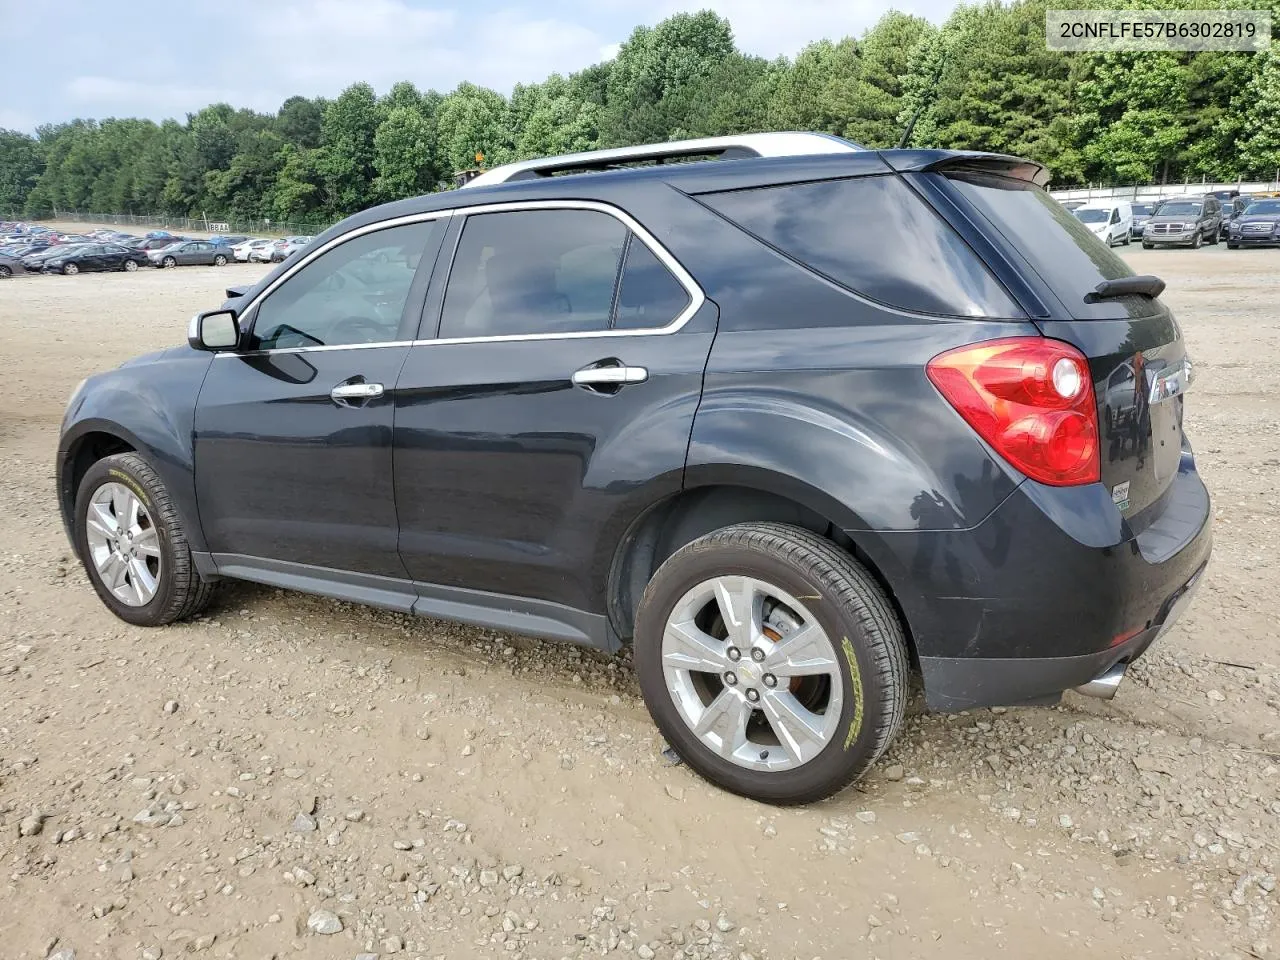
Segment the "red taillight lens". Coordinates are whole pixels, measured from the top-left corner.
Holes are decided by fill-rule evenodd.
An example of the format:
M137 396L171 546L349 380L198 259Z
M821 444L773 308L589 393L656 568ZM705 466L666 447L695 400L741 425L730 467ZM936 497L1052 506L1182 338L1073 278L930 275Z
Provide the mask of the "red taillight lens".
M1100 475L1097 412L1087 362L1082 354L1068 343L1040 337L1022 337L988 341L952 350L935 357L927 366L928 378L959 413L1010 464L1030 478L1049 485L1064 486L1098 482Z

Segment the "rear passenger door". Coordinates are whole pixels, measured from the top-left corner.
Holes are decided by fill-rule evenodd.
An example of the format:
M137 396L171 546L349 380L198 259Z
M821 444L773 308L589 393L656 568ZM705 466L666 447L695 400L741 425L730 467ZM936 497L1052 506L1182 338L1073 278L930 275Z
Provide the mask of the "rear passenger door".
M402 560L415 581L452 588L545 600L577 610L604 614L604 587L613 550L629 522L652 500L679 491L691 427L717 314L688 274L631 218L612 207L589 202L546 201L474 209L458 216L437 276L447 275L447 286L434 282L421 340L412 347L395 393L394 472Z

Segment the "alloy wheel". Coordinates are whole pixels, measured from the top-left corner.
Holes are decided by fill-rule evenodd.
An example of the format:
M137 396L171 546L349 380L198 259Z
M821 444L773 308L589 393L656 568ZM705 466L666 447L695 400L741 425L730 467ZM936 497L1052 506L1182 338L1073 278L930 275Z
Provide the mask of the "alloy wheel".
M146 507L135 493L122 483L109 482L99 487L91 498L85 520L88 545L92 562L104 586L121 602L129 606L144 606L156 595L163 573L161 549L157 529Z
M839 725L844 688L839 659L829 636L801 601L765 581L745 576L723 576L702 582L683 596L673 609L664 629L661 651L665 683L682 720L709 750L735 764L751 770L774 772L795 768L813 759L828 745Z

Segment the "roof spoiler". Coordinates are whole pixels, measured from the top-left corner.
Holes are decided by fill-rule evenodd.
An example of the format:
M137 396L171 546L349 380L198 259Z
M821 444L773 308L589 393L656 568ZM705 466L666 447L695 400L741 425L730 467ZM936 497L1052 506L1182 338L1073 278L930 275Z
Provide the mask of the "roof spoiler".
M890 167L900 172L984 173L1022 180L1044 188L1048 184L1050 177L1045 167L1033 161L1009 155L972 151L934 150L896 150L883 152L882 156Z

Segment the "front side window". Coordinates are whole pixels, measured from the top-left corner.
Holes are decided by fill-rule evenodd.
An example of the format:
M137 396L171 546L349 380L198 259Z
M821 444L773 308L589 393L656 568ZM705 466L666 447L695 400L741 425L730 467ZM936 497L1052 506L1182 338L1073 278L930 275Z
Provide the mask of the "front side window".
M254 323L255 349L271 349L386 342L397 339L409 291L425 249L442 221L429 220L364 234L329 249L288 278L261 303Z
M468 216L465 222L449 276L440 328L440 338L461 338L603 331L610 327L619 264L627 237L627 228L611 215L591 210L516 210Z

